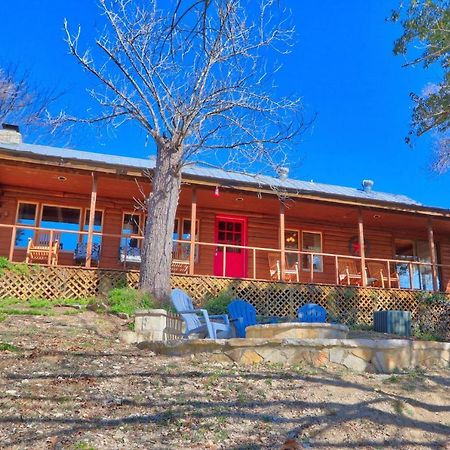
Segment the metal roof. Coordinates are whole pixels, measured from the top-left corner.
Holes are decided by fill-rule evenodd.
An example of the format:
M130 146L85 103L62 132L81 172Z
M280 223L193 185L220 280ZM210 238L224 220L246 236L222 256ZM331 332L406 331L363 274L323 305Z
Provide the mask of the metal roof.
M183 171L183 175L221 183L226 185L236 183L250 185L261 188L268 188L298 193L332 197L345 197L369 201L394 203L412 206L423 206L419 203L404 195L394 194L375 191L366 192L361 189L290 179L282 179L265 175L244 173L196 165L186 165ZM6 150L10 153L16 152L24 156L38 159L44 157L59 159L61 163L72 161L77 161L117 167L126 167L140 169L155 169L155 158L147 159L113 155L31 144L20 143L22 144L0 144L0 148Z

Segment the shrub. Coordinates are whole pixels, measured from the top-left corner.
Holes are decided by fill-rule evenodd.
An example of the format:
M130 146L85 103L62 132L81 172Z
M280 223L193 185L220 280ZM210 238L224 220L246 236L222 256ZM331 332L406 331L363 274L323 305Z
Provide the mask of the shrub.
M211 314L227 314L227 307L233 298L232 294L229 290L225 290L220 292L218 296L214 297L208 297L204 304L204 308Z
M154 307L154 300L149 294L130 288L115 288L109 292L108 297L110 311L114 313L124 313L129 315L133 315L137 309L149 309Z
M29 275L30 273L30 269L28 265L24 263L13 263L9 261L6 257L0 257L0 276L2 276L5 270L9 270L19 275Z

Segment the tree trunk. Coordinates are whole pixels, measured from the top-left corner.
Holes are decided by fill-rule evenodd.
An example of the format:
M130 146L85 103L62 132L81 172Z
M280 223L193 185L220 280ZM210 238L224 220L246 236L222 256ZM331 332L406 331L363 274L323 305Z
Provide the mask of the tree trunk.
M148 215L142 251L142 259L140 275L140 286L141 290L149 292L159 304L169 303L170 295L170 278L173 242L173 232L181 184L181 172L180 168L181 156L181 151L173 148L169 142L158 144L157 161L152 184L152 193L148 205Z

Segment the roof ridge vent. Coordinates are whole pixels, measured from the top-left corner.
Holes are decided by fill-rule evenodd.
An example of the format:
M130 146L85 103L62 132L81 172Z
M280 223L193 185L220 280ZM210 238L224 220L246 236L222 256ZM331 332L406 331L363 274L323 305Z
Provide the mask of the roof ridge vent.
M285 166L280 166L282 167L277 168L277 174L280 180L284 180L283 181L287 179L289 174L289 168Z
M369 179L364 179L362 182L362 187L364 192L369 193L371 192L374 184L374 181Z

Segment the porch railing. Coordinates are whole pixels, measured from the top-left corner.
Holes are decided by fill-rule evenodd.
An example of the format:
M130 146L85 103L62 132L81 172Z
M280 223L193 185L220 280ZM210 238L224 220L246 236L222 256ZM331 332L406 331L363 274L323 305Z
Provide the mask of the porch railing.
M420 261L399 259L365 258L366 268L362 267L362 257L352 255L284 249L285 259L289 258L297 264L299 281L311 283L332 284L322 280L330 278L329 273L333 273L332 277L337 285L353 284L360 285L363 279L361 275L365 269L369 281L368 286L372 285L373 274L367 272L367 267L372 261L382 265L387 269L375 280L378 286L381 280L383 287L392 288L415 289L424 289L424 277L429 277L436 271L440 273L444 270L450 271L450 265ZM243 262L246 274L243 278L256 279L271 279L270 275L261 277L261 273L270 274L270 268L268 262L268 254L277 254L281 258L283 251L278 248L263 247L195 241L196 252L201 252L201 248L211 248L214 259L221 256L221 272L214 275L228 277L227 254L238 251L244 253ZM60 235L77 235L79 244L88 235L88 231L59 229L29 226L20 224L13 225L0 224L0 230L8 228L11 232L11 238L8 259L13 262L15 251L27 249L16 245L17 231L24 230L32 233L39 232L48 232L52 243L56 232ZM125 257L122 263L124 269L138 261L127 260L130 239L140 243L143 239L142 235L95 232L91 234L97 239L113 238L119 240L118 255L118 261L121 245L121 241L124 240L124 251ZM177 245L177 250L173 256L175 261L189 268L190 258L190 240L173 240ZM340 267L343 261L352 261L359 270L346 280ZM263 269L257 264L262 254L266 261ZM197 263L196 259L191 274L195 274L195 267ZM70 267L77 265L63 264ZM187 251L179 251L185 247ZM289 281L297 281L291 277ZM358 273L361 277L358 282ZM320 268L316 268L318 262ZM430 290L426 285L426 290Z

